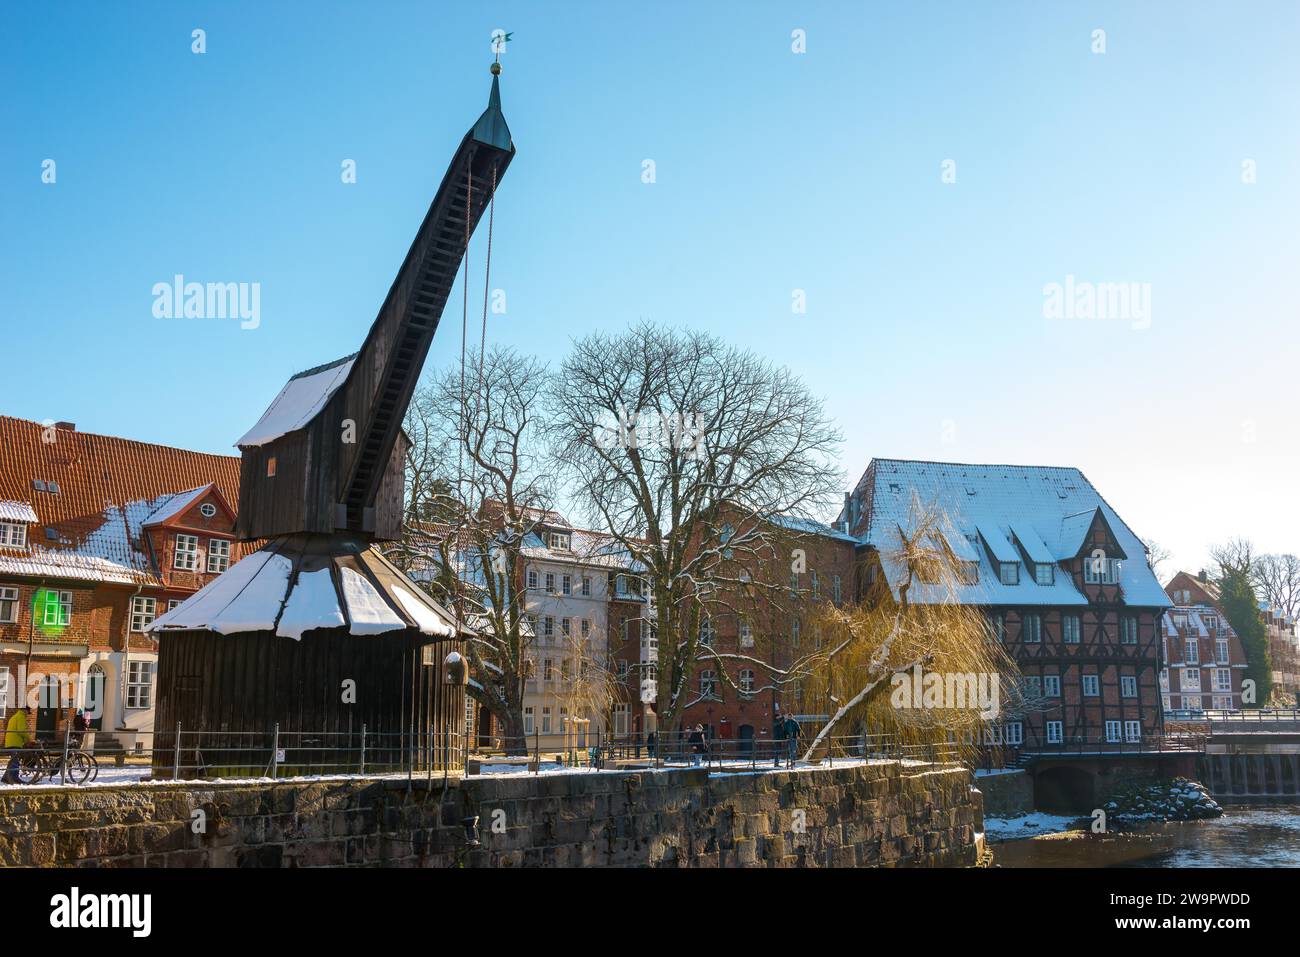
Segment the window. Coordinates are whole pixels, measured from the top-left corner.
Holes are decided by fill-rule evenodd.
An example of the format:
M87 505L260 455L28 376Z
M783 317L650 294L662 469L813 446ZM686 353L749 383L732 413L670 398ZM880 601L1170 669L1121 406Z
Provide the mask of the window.
M999 572L1000 580L1003 585L1017 585L1019 582L1019 564L1015 562L1003 562L999 564Z
M715 696L716 692L716 676L714 671L710 669L705 669L700 672L699 679L699 693L702 698L707 698Z
M1184 662L1190 664L1199 664L1198 641L1196 638L1189 638L1185 640L1185 647Z
M707 614L701 617L699 628L699 642L706 644L711 644L714 637L713 625L711 619Z
M1028 614L1023 617L1022 624L1022 642L1027 643L1041 643L1042 637L1041 632L1042 620L1040 615L1036 614Z
M1020 722L1010 722L1005 725L1004 733L1005 744L1012 746L1020 746L1023 742L1023 724Z
M1212 691L1222 693L1231 693L1232 689L1231 670L1227 668L1217 668L1213 670L1212 682Z
M1080 643L1081 626L1080 617L1076 615L1064 615L1062 619L1063 631L1063 642L1066 644L1076 644Z
M539 581L537 570L529 568L527 572L527 588L530 590L538 590Z
M798 648L800 643L801 623L799 617L793 617L791 623L791 638L793 647Z
M146 626L156 618L156 603L153 597L134 596L132 600L131 617L131 632L143 632Z
M5 523L0 523L0 547L11 548L25 548L27 543L27 528L25 524L3 522Z
M1084 558L1084 568L1085 584L1115 584L1119 582L1121 564L1119 560L1099 557Z
M534 733L534 709L531 705L524 708L524 733L530 735Z
M572 581L571 576L566 574L561 576L561 593L564 595L570 595L572 592Z
M591 576L583 576L581 584L581 594L585 597L591 596Z
M554 680L554 673L553 660L548 658L543 660L543 682L550 682Z
M1107 743L1120 743L1121 722L1117 720L1107 720L1105 723L1105 738Z
M590 620L586 619L582 619L580 629L581 637L585 639L589 637L590 633Z
M1216 662L1222 664L1227 664L1229 661L1229 643L1227 639L1216 639Z
M1138 638L1138 623L1136 618L1132 616L1123 616L1120 620L1120 632L1121 644L1132 645L1136 645Z
M1023 691L1026 696L1032 698L1037 698L1042 696L1042 680L1041 676L1033 675L1023 676Z
M0 623L13 623L17 621L19 592L17 587L0 587Z
M205 502L200 506L199 510L202 516L206 518L211 518L215 516L217 511L216 507L211 503Z
M182 599L169 599L168 602L167 611L169 612L182 604L184 600Z
M790 589L791 597L798 597L799 585L799 577L797 572L792 572L791 574Z
M1125 740L1128 743L1139 743L1141 740L1141 725L1139 720L1127 720L1124 722Z
M739 673L739 689L741 694L746 697L751 697L754 689L754 671L750 669L742 669Z
M1094 697L1099 696L1099 676L1095 674L1083 675L1081 678L1083 696L1088 697Z
M820 597L820 583L818 574L815 570L811 570L811 593L813 598L815 599Z
M542 634L544 638L549 639L554 636L554 616L543 616L542 621Z
M1132 698L1137 697L1137 678L1134 676L1120 676L1121 697Z
M572 619L568 617L561 618L561 633L563 637L570 637L572 634Z
M194 571L197 565L198 538L194 536L181 534L175 537L174 567L181 570Z
M153 666L152 662L132 660L128 665L127 696L126 708L146 709L152 707L152 684Z
M267 459L266 474L267 477L275 477L277 468L277 462L276 457L272 456Z
M1046 563L1039 563L1035 565L1035 580L1038 585L1052 585L1054 582L1054 565Z
M554 573L546 573L545 578L545 592L552 594L555 592L555 577Z
M1048 743L1056 743L1058 744L1062 742L1062 737L1063 723L1059 720L1050 720L1046 722L1046 735Z
M1162 695L1162 702L1163 710L1167 712L1173 710L1173 702L1170 695Z
M739 624L739 644L741 648L752 648L754 644L754 640L752 634L752 627L748 619L742 618Z
M629 706L625 703L617 703L613 705L612 715L613 719L613 731L615 735L622 736L629 734Z
M227 570L230 564L230 544L229 540L210 539L207 566L208 573L220 574Z
M1045 675L1043 678L1045 696L1050 697L1061 697L1060 675Z
M992 627L995 637L1000 643L1005 641L1005 619L1003 615L995 615L992 619Z
M72 597L71 592L46 590L43 594L43 625L60 627L70 625L72 605Z
M1190 667L1181 669L1180 690L1184 692L1200 692L1201 688L1200 673L1199 668Z
M833 577L833 602L838 606L841 602L842 597L841 580L840 576L837 575Z
M551 707L545 705L542 709L542 718L541 733L546 734L550 734L552 729Z
M0 715L4 715L11 704L11 675L8 666L0 666Z
M571 546L571 533L552 532L549 535L549 547L556 550L569 551Z

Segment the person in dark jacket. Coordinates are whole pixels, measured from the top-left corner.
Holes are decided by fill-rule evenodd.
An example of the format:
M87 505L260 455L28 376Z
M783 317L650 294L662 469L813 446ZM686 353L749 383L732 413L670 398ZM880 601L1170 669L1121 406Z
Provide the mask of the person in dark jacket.
M800 723L791 715L787 714L783 723L783 730L788 749L787 756L788 766L793 768L797 757L799 740L801 733Z
M704 752L705 746L705 739L702 725L698 723L690 733L687 740L692 752L691 762L693 766L698 766L701 762L701 756Z
M657 739L657 735L656 731L652 730L647 733L646 740L646 745L649 758L652 760L656 758Z

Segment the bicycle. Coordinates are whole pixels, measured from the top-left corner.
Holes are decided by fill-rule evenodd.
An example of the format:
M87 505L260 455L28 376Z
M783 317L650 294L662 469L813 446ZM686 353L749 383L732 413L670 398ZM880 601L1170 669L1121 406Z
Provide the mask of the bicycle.
M98 765L93 755L80 749L68 750L67 765L65 770L62 750L51 750L39 744L20 753L16 774L20 784L34 784L47 777L51 780L62 774L66 776L66 780L77 786L97 779Z

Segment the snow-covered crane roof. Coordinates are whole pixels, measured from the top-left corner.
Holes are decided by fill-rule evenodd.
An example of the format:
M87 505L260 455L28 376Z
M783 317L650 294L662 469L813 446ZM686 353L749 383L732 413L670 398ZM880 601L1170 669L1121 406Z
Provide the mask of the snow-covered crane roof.
M235 443L240 448L265 445L284 435L305 427L324 407L329 400L347 379L356 358L354 354L331 363L298 373L289 380L256 424Z
M458 635L455 618L365 541L342 536L297 534L275 539L239 562L180 605L154 620L147 630L156 633L202 630L225 635L265 631L298 641L310 630L344 628L353 636L377 635L411 628L431 637L449 639ZM467 635L471 631L462 621L459 630Z

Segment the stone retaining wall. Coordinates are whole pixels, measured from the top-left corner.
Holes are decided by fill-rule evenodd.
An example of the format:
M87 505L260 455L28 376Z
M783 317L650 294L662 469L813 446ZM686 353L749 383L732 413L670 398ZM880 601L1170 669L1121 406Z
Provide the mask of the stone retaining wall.
M982 830L982 802L967 770L881 764L859 766L719 775L702 769L525 775L490 775L446 782L387 778L358 778L295 782L162 783L84 788L35 788L0 792L0 866L418 866L517 867L970 866L976 862L975 832ZM467 847L462 819L478 814L480 847Z

